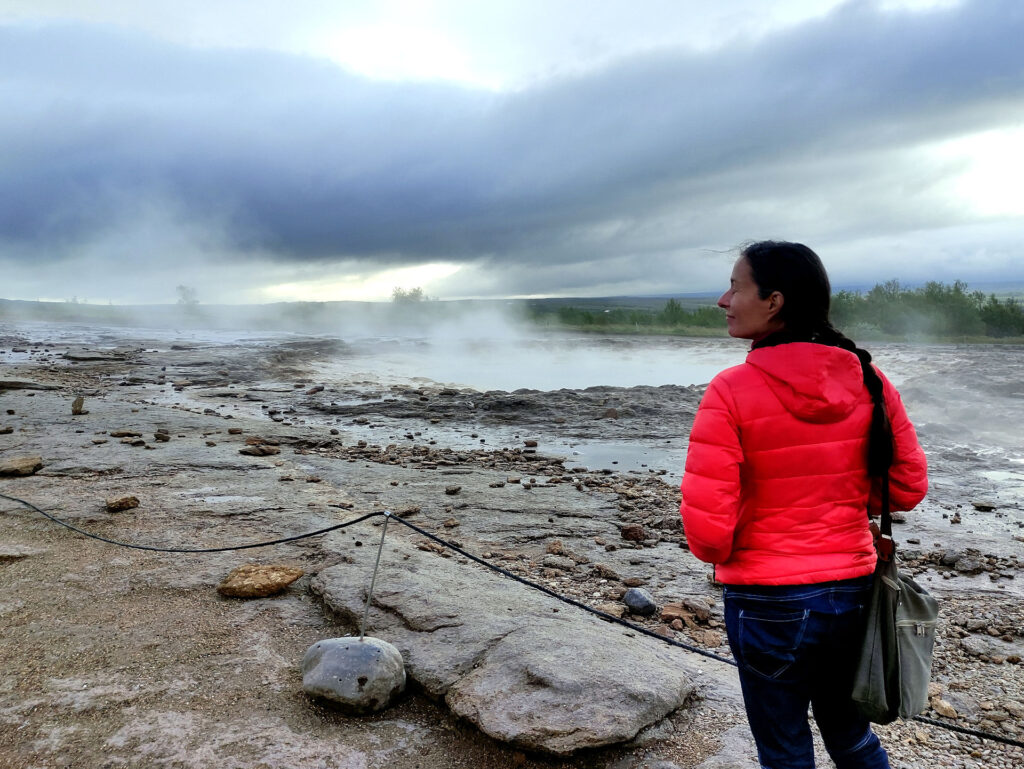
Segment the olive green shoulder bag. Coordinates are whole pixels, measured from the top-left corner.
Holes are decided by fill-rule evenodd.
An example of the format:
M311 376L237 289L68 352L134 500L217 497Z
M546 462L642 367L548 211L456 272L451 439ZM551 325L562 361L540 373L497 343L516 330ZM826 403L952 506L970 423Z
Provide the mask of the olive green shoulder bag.
M887 724L899 718L911 718L926 710L938 607L936 599L910 577L899 573L897 566L896 545L892 538L892 521L889 506L889 479L886 475L882 487L881 528L871 521L878 557L867 615L866 627L854 681L853 700L859 712L872 723Z

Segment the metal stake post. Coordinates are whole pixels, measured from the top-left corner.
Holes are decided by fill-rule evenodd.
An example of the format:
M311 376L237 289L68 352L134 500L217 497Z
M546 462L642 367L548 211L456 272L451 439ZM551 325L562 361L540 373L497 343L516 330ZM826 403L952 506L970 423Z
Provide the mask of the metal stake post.
M365 635L365 629L372 598L373 592L389 521L392 513L386 510L384 513L384 522L376 560L368 593L360 630L360 642L362 642Z

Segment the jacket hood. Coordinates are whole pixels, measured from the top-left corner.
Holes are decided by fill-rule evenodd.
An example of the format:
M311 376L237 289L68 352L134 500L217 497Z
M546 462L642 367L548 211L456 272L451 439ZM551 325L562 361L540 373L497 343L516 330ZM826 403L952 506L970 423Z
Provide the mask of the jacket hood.
M802 421L817 423L830 423L839 421L848 416L863 398L866 390L859 358L851 352L840 348L812 343L796 342L752 350L748 355L746 361L763 373L766 381L773 392L788 411Z

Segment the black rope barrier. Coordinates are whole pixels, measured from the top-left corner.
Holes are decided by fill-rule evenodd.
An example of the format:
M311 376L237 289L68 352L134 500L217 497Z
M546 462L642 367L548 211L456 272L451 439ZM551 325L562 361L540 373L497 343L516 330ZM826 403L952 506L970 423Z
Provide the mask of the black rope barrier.
M130 543L109 539L84 530L68 522L47 513L35 505L22 499L0 493L0 498L19 503L39 513L53 522L89 538L117 546L133 549L156 552L175 553L211 553L258 548L287 543L323 534L348 527L384 513L380 512L373 512L356 519L307 533L268 541L248 544L213 548L170 548Z
M735 661L700 648L666 637L651 630L629 622L619 617L584 604L517 575L469 553L453 543L448 542L405 520L395 517L398 522L426 537L489 569L567 604L574 606L610 622L624 626L629 629L672 645L736 667Z
M26 500L0 493L0 497L32 509L53 522L82 535L105 543L128 548L155 552L176 553L210 553L259 548L292 542L324 534L351 526L379 516L386 516L440 545L488 569L566 604L573 606L609 622L623 626L633 631L665 643L735 667L737 663L733 660L689 644L678 641L558 593L544 586L526 579L470 553L457 545L441 538L387 511L372 512L352 520L306 533L263 542L214 548L168 548L128 543L110 539L86 531L48 513ZM1024 749L1024 741L961 726L918 715L911 720L949 731Z

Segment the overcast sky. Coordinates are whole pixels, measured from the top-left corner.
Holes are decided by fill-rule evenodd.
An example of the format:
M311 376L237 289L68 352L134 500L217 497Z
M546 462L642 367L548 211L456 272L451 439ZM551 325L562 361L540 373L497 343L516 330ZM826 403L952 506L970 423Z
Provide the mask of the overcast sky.
M802 240L820 253L837 284L900 280L1024 281L1024 4L1018 0L790 0L767 3L760 0L468 0L404 1L268 0L0 0L0 297L124 303L174 302L176 285L192 286L203 303L387 298L394 286L420 287L437 298L690 292L723 288L739 242L765 238Z

